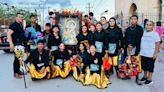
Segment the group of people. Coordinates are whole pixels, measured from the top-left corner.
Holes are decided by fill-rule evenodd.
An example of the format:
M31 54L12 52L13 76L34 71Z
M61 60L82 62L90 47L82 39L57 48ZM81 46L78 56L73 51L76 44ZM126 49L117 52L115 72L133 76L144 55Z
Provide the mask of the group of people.
M154 29L154 23L151 21L146 21L144 30L138 23L138 16L134 15L130 17L131 24L126 30L124 36L122 29L118 26L115 18L111 17L108 23L106 17L101 17L100 22L97 21L92 12L90 12L89 17L86 14L82 20L82 24L81 29L76 37L78 42L76 46L78 48L74 51L66 46L62 42L62 37L60 34L60 27L54 21L54 24L47 22L45 25L45 31L41 31L41 27L36 23L36 16L31 14L30 18L31 24L25 28L32 27L37 31L41 32L42 35L43 39L38 39L35 49L31 50L30 45L30 38L32 33L26 37L24 35L24 30L22 24L23 18L23 14L17 13L15 22L10 25L7 35L11 50L13 50L15 45L24 45L28 53L29 53L27 58L24 62L25 64L30 63L30 67L29 69L32 80L36 80L46 78L48 79L53 78L60 76L63 78L65 78L71 74L72 74L75 79L83 83L83 85L88 85L92 84L99 88L106 88L110 83L109 77L114 74L113 68L115 68L117 79L130 79L131 76L136 76L136 83L139 85L144 84L140 82L144 82L146 84L152 83L152 75L154 71L154 64L158 54L159 50L159 45L161 40L158 34ZM13 62L14 68L14 78L21 78L20 65L19 59L15 55L14 64ZM138 74L143 70L145 75L140 80Z

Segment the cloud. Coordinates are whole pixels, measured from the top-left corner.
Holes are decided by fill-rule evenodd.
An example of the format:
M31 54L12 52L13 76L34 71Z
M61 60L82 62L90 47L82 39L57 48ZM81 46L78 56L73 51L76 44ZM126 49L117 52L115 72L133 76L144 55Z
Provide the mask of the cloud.
M53 11L51 10L56 9L58 11L62 8L60 4L56 3L58 4L51 5L53 4L49 5L50 7L50 11Z
M69 0L47 0L47 4L52 4L50 5L56 4L60 4L60 6L64 7L71 6L71 1Z
M0 0L0 3L4 3L11 4L13 3L12 0Z

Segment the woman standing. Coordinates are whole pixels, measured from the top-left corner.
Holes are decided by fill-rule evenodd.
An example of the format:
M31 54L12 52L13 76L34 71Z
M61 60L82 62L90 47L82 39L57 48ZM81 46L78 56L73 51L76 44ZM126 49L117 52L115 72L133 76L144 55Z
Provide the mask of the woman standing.
M152 75L154 71L154 64L157 57L157 55L159 51L159 46L160 38L157 32L155 31L153 31L154 23L152 21L148 21L146 24L146 27L147 31L145 31L141 40L141 52L140 50L141 56L141 62L142 68L144 72L144 75L142 79L140 80L142 81L146 84L151 84L152 82Z
M93 36L91 32L88 32L87 26L83 25L81 29L81 32L77 35L76 39L77 37L78 43L78 44L83 43L84 43L88 50L91 44L93 44Z
M160 21L157 22L156 30L161 40L162 43L162 41L163 29Z
M91 24L89 29L91 33L93 33L94 34L96 30L96 29L95 25Z
M104 31L101 23L97 23L96 28L96 30L94 34L93 35L94 43L97 48L96 51L100 53L102 53L104 49L105 37L105 32Z
M111 72L113 75L113 67L114 65L117 75L118 78L118 55L119 49L123 47L123 36L121 28L118 27L116 23L116 20L113 16L111 19L110 17L109 23L109 27L106 32L106 37L105 41L106 45L106 52L110 53L109 54L109 59L111 66Z
M48 39L48 43L47 46L48 44L48 49L53 50L57 50L59 45L61 42L61 36L59 34L59 26L56 25L52 27L52 32L49 36Z
M54 57L52 71L53 71L52 78L54 78L60 75L63 79L64 78L67 77L71 69L69 61L68 61L70 58L68 51L65 49L65 45L62 43L60 43L59 48L58 50L52 51L52 56Z

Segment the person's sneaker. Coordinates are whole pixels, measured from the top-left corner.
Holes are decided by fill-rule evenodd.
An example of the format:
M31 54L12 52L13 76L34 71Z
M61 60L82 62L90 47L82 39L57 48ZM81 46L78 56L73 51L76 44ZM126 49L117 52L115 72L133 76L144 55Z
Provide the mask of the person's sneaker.
M150 80L147 80L146 79L145 84L151 84L154 83Z
M147 78L143 77L142 78L140 81L142 81L142 82L147 80Z

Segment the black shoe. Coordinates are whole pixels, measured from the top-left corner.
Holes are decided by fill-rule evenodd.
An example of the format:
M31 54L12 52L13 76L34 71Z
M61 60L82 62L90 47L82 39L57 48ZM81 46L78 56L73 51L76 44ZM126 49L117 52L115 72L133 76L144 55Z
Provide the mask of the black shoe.
M122 78L122 80L130 80L132 78L128 76L124 77L126 78Z
M145 84L151 84L154 83L150 80L147 80L146 79Z
M143 77L142 78L140 81L142 81L142 82L147 80L147 78Z
M141 85L142 85L141 81L137 80L136 79L136 84L140 86Z

